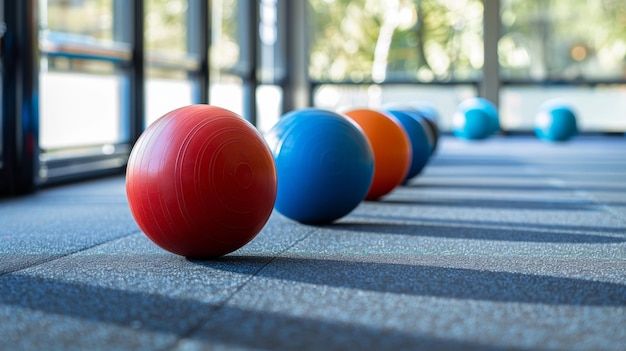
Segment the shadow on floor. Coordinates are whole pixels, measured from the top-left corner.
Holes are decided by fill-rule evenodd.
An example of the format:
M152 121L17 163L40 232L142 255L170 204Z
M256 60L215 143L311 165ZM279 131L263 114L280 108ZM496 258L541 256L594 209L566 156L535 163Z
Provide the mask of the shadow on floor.
M510 209L546 210L567 211L575 210L584 211L597 211L601 210L600 205L588 201L574 200L570 202L564 201L554 201L518 200L479 199L409 199L405 194L403 199L400 193L391 197L385 198L379 201L380 203L393 205L428 206L463 207L479 208Z
M448 189L453 190L460 189L490 191L510 191L557 192L588 191L619 192L626 192L626 187L618 186L610 186L595 184L587 184L581 185L573 184L571 185L565 184L561 186L546 184L487 184L485 183L481 184L461 182L457 183L446 183L428 182L420 180L401 185L407 189L417 190L424 189ZM504 175L499 174L491 176L494 178L502 179ZM467 178L469 175L462 175L462 178ZM446 174L445 178L450 177Z
M556 243L587 244L612 244L625 242L626 238L619 238L610 236L606 236L587 234L577 234L535 230L513 229L461 226L418 224L382 223L364 222L360 223L346 221L325 226L325 228L382 234L388 234L442 238L500 241L515 242Z
M289 281L378 292L459 299L519 303L530 303L552 305L604 306L626 306L626 285L573 278L482 270L389 263L343 261L330 259L278 257L257 273L258 276ZM235 262L260 259L258 257L226 256L221 259ZM213 267L214 263L207 261L192 261L198 264ZM222 269L229 267L222 265Z
M456 228L463 227L481 229L496 229L502 231L528 232L533 238L538 232L541 236L543 232L548 233L547 236L561 236L563 237L555 242L590 243L617 243L626 241L626 238L589 234L594 233L626 234L626 228L612 227L556 224L501 221L497 220L490 221L484 220L440 219L432 218L407 216L383 215L377 215L352 213L340 221L327 225L329 227L356 226L367 230L367 226L381 222L388 222L398 221L407 223L419 227L424 226L429 227L433 226L440 227L442 226ZM568 231L573 231L577 233L563 233ZM539 242L545 242L545 239L540 239ZM377 221L372 224L371 220ZM508 239L514 241L520 241L513 239Z
M111 324L130 329L172 334L187 341L264 349L322 349L326 350L351 349L437 349L470 350L505 350L494 346L434 337L360 324L291 315L269 311L244 309L226 304L209 304L193 300L176 298L161 295L68 282L22 275L9 275L3 277L0 293L0 304L93 322ZM51 348L67 346L54 344L54 338L46 343ZM31 324L36 328L37 322L35 313ZM96 337L91 335L85 342L93 342ZM233 263L239 262L246 259L239 257ZM282 264L289 262L277 261L283 270ZM81 338L76 338L74 342L80 342ZM33 337L31 333L23 337Z

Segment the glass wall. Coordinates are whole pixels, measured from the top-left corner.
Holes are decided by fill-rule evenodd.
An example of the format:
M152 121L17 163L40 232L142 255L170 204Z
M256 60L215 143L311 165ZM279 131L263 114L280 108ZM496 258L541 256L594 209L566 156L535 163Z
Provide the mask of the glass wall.
M62 176L64 172L73 172L74 165L68 165L69 169L60 166L57 173L53 170L59 161L77 157L88 157L126 153L130 139L128 126L123 122L125 115L123 108L126 103L127 74L121 67L130 63L131 51L129 35L119 28L128 28L122 11L115 9L121 0L85 0L79 1L43 0L39 2L40 44L41 53L40 68L40 130L41 166L39 176L43 182L49 177ZM110 167L112 162L122 167L126 159L110 159L105 167Z
M428 101L437 106L442 117L442 128L448 128L455 107L462 99L477 95L476 84L481 78L484 59L482 34L483 4L481 0L439 0L389 1L309 0L310 46L309 77L315 84L313 101L316 106L334 110L356 107L378 108L386 104Z
M244 116L244 77L250 74L251 62L246 49L247 40L246 31L249 20L246 13L241 9L246 0L213 0L211 17L212 29L210 53L210 93L209 100L211 104L220 106Z
M605 80L613 81L626 77L626 1L551 0L501 0L502 36L499 43L499 52L502 80L562 81L571 82Z
M257 113L256 124L258 129L264 132L270 129L284 112L282 108L283 104L283 86L280 84L286 80L286 66L284 49L288 27L280 25L285 22L286 12L286 0L259 0L259 56L256 61L259 68L257 75L260 84L256 89Z
M118 61L129 58L129 44L114 37L113 0L98 0L74 2L59 0L41 1L41 41L42 53L40 82L41 98L40 127L40 145L44 152L86 145L113 144L121 142L124 138L121 128L121 110L120 93L123 77L117 68Z
M427 100L437 107L441 116L441 128L448 131L452 114L461 100L479 94L489 84L492 91L499 91L502 126L507 131L532 131L535 115L542 103L551 98L559 98L570 103L577 110L582 132L626 131L624 104L626 91L626 1L552 0L500 0L499 26L485 27L484 8L484 1L460 0L369 1L365 0L308 0L309 59L308 73L312 86L314 105L335 110L358 105L375 108L394 102L402 103ZM491 60L499 63L499 80L483 80L485 55L496 58ZM498 42L490 46L495 49L485 51L485 30L500 33Z
M189 17L198 14L190 13L190 7L187 0L145 0L145 21L144 42L146 54L146 118L145 125L147 126L159 117L176 108L194 103L193 98L194 91L193 82L189 79L191 72L197 70L199 65L199 53L194 51L195 47L192 42L198 35L189 25Z
M382 1L354 0L309 0L310 38L310 51L309 74L314 81L351 82L370 82L379 83L387 81L413 82L474 81L480 79L483 61L482 24L483 5L481 0L422 0L404 1L398 0Z
M208 32L208 2L201 0L82 0L76 1L54 0L40 0L39 24L41 53L40 96L41 170L39 176L41 183L67 175L85 173L90 169L123 169L133 143L147 125L173 109L195 103L207 102Z
M552 97L569 101L578 112L582 132L626 132L626 2L611 0L214 0L31 0L0 2L15 15L33 7L36 16L15 20L14 16L5 16L5 21L19 30L19 43L35 59L19 72L2 66L3 99L13 107L4 106L0 131L0 181L7 166L18 164L14 157L28 150L37 163L26 160L25 174L15 173L11 179L29 179L29 172L42 184L69 174L85 175L96 169L122 170L134 141L147 125L174 108L194 103L209 103L235 111L264 131L268 129L289 109L312 105L337 111L359 107L379 108L394 104L427 103L437 108L441 130L448 131L458 103L467 98L480 95L500 99L501 124L505 131L531 132L538 106ZM3 43L3 64L14 61L16 48ZM28 91L12 93L7 87L19 86L21 78L37 91L31 95ZM21 128L26 131L22 136L8 133Z
M578 114L580 129L584 132L624 132L626 128L626 1L545 0L502 0L501 18L502 30L498 51L501 77L504 85L501 91L501 114L503 127L509 130L532 130L535 115L540 105L550 99L560 99L572 105Z

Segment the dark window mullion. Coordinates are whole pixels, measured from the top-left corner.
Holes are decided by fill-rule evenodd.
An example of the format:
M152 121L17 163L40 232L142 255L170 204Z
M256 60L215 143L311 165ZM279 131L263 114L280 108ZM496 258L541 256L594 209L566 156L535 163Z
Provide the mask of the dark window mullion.
M0 194L16 195L30 192L34 190L36 185L35 181L38 170L38 137L39 119L38 94L39 73L38 32L38 2L34 0L25 0L21 1L3 1L3 13L7 31L2 39L2 115L3 171L0 175Z
M194 103L208 103L209 90L209 60L208 55L210 32L211 26L209 12L210 1L204 0L189 0L188 4L187 19L187 47L188 52L195 55L198 59L197 70L189 73L194 86L193 99Z
M243 114L245 118L253 124L257 123L257 108L256 93L258 85L258 76L257 72L258 58L259 24L259 1L253 0L241 0L238 9L238 14L240 30L238 40L241 48L240 59L240 66L243 70L241 78L243 82L243 99L244 103Z

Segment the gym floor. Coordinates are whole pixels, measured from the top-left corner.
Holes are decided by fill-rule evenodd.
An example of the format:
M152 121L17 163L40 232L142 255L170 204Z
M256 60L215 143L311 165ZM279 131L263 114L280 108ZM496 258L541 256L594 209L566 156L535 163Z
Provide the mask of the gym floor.
M32 196L0 200L0 350L201 350L212 349L417 350L624 350L626 343L626 138L581 136L565 144L548 144L531 137L496 137L483 142L470 143L443 136L436 154L421 176L377 202L363 202L355 211L331 226L305 226L274 213L260 234L250 244L220 259L208 261L189 260L161 250L139 231L128 209L122 176L42 189Z

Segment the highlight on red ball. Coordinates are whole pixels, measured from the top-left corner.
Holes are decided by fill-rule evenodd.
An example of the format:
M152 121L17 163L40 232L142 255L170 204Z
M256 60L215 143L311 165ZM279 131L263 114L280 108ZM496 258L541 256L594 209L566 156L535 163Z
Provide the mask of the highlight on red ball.
M213 258L222 256L241 248L255 237L265 225L271 215L276 198L277 184L276 168L271 151L259 131L249 122L234 112L216 106L200 104L181 107L166 114L147 127L132 149L126 173L126 192L131 212L139 227L149 239L162 248L173 253L192 258Z

